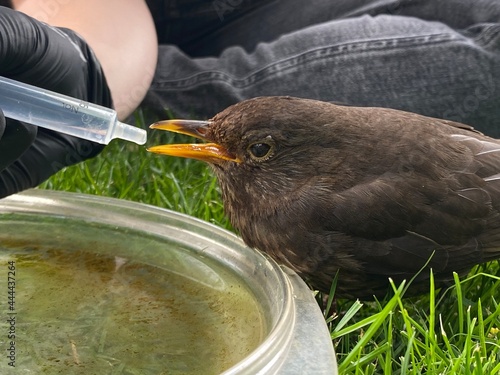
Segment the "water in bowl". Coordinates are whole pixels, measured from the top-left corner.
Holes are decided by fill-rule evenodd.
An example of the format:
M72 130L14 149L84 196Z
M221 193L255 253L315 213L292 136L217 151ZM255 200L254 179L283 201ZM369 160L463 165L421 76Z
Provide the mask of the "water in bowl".
M15 312L16 373L113 374L212 374L219 373L246 357L265 337L265 320L255 298L238 277L207 259L200 259L178 249L168 249L164 243L156 243L154 239L135 238L125 246L132 247L140 243L147 249L135 256L129 251L121 252L112 245L119 246L120 233L116 233L110 228L94 228L90 230L80 226L78 238L73 242L64 239L63 232L71 229L72 222L65 228L48 223L30 223L30 231L24 233L24 239L18 238L0 241L0 273L6 277L10 265L15 264L15 302L13 311L3 302L0 343L6 353L9 342L7 338L9 313ZM9 362L4 355L0 363L0 373L9 373ZM168 255L161 261L150 258L151 251ZM2 300L7 301L7 287L3 288ZM103 241L91 240L97 236L107 239ZM127 233L129 240L135 236Z

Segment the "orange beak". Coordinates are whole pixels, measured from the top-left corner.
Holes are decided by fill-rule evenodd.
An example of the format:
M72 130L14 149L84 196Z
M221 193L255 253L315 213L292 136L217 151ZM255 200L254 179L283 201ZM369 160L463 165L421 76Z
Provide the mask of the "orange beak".
M199 160L210 163L219 163L222 161L230 161L240 163L239 159L232 155L223 147L215 143L202 143L200 144L175 144L154 146L147 149L150 152L179 157L190 158ZM211 140L206 137L207 131L211 123L210 121L180 120L168 120L157 122L151 125L150 128L164 130L192 136L199 139L210 142Z

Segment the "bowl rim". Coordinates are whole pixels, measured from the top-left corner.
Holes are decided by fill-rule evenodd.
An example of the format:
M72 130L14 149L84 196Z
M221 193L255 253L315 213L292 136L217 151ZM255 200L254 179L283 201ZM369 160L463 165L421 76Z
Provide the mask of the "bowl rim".
M222 245L213 250L231 249L242 257L252 254L261 260L265 267L277 277L281 307L278 315L262 341L246 357L223 372L226 375L240 374L273 373L278 370L286 359L292 343L296 321L296 308L293 296L293 286L281 267L273 259L261 252L246 246L240 238L228 230L189 215L147 204L109 197L69 192L38 189L32 189L0 199L0 215L8 213L20 213L28 215L49 215L126 227L167 238L163 232L167 225L171 227L180 223L183 230L196 236L201 243L208 241ZM227 267L231 265L223 255L204 250L204 255ZM168 219L168 224L162 223L154 228L148 224L161 218ZM96 206L107 213L95 215ZM254 296L259 297L252 285L248 285ZM138 225L138 220L144 221L142 226ZM190 230L186 229L185 225L189 226ZM192 251L198 251L193 246Z

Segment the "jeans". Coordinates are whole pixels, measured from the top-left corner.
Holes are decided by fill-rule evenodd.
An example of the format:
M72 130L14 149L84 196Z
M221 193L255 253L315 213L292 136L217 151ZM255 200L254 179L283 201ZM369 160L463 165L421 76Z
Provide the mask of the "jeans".
M500 0L262 0L258 1L244 0L178 1L162 1L163 7L156 19L161 42L157 67L152 85L142 106L164 119L168 113L185 118L208 118L235 102L256 96L287 95L342 103L350 105L388 107L466 123L491 136L500 137Z

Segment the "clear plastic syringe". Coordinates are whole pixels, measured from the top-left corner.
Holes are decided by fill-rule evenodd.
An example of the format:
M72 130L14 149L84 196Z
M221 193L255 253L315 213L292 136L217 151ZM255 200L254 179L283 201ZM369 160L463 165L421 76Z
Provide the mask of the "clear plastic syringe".
M102 144L108 144L113 138L119 138L137 143L141 145L146 142L147 134L145 130L118 121L116 111L108 108L40 88L6 78L0 76L0 108L6 117L24 122Z

